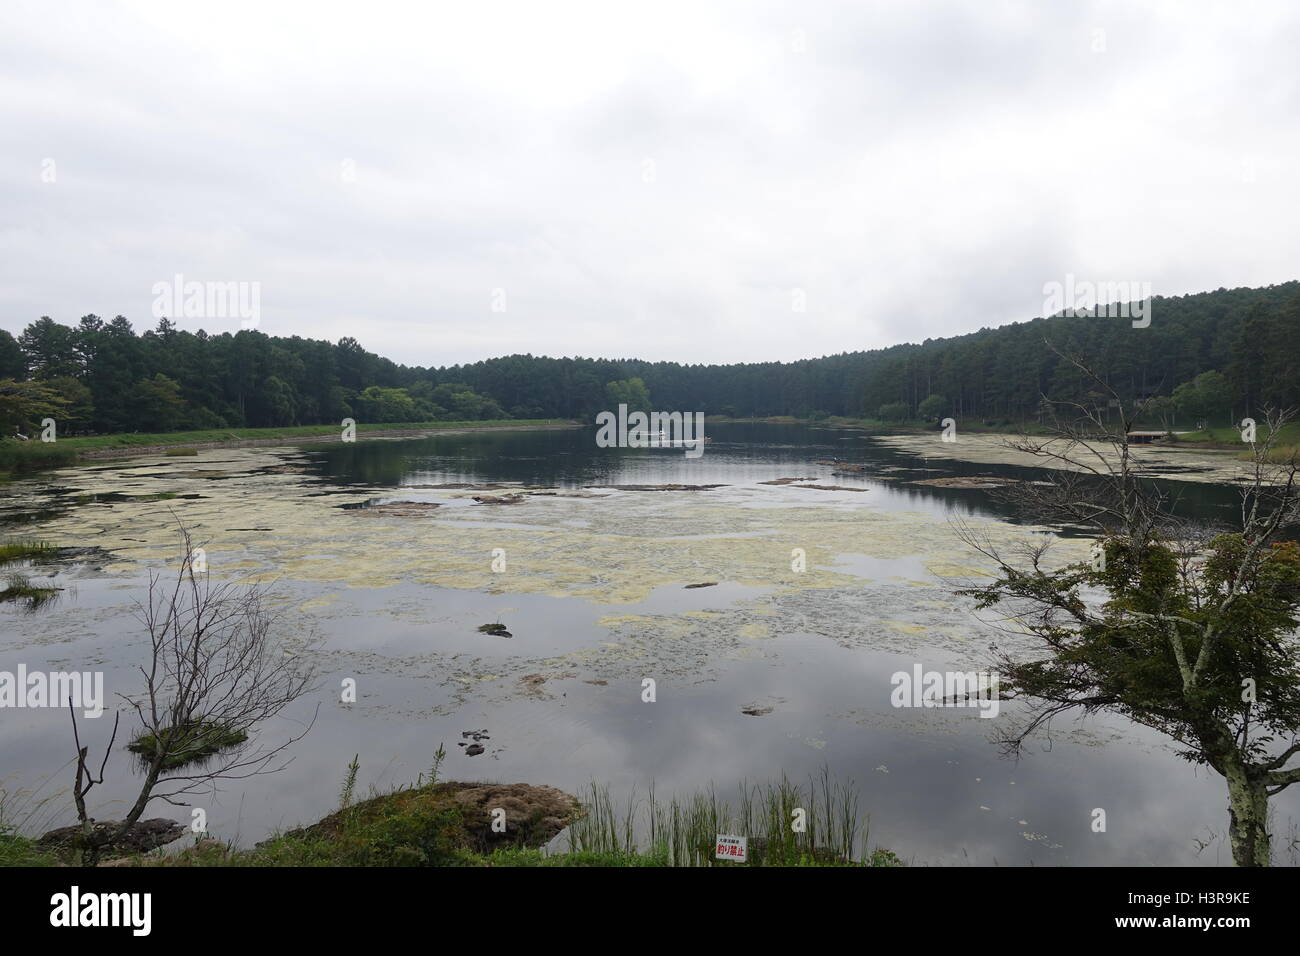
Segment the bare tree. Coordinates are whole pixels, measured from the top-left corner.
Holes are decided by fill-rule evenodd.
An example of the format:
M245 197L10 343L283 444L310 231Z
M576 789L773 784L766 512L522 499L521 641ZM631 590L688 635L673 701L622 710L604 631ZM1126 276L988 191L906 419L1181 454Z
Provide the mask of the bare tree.
M124 697L141 725L132 743L144 775L137 798L123 820L109 827L94 827L83 798L93 785L103 781L104 764L96 780L86 767L87 748L82 747L73 722L78 755L75 793L85 862L94 864L101 850L125 836L155 799L183 807L198 791L214 792L221 781L280 771L290 762L285 750L309 731L315 719L286 739L265 745L252 742L252 731L310 690L315 675L310 653L317 642L310 634L293 649L276 637L278 618L270 603L271 590L261 583L213 582L206 571L196 569L191 534L179 524L183 549L179 569L171 579L151 571L147 597L138 607L138 615L148 634L149 661L141 667L143 691Z
M1093 381L1118 420L1109 427L1100 408L1071 402L1048 438L1022 436L1008 443L1054 469L1046 481L1014 486L1016 502L1040 520L1084 525L1098 535L1092 561L1051 567L1049 538L1007 553L964 523L957 524L962 540L994 561L999 572L994 583L962 590L984 608L999 605L1016 639L992 648L1005 690L1028 703L1027 713L1002 733L1002 743L1014 752L1066 712L1115 711L1167 735L1182 747L1181 755L1224 776L1228 788L1231 846L1237 865L1269 865L1270 849L1267 816L1269 798L1300 779L1300 766L1287 767L1300 752L1300 548L1279 538L1280 530L1300 522L1296 456L1278 454L1277 439L1291 413L1268 411L1242 484L1240 519L1228 534L1174 517L1171 498L1143 473L1140 450L1130 446L1128 434L1139 406L1129 406L1083 362L1067 357Z

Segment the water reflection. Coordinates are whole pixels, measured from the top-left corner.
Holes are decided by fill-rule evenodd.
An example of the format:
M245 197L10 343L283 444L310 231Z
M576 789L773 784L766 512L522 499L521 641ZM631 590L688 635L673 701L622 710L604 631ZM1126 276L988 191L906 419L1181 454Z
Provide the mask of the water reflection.
M204 804L213 833L245 843L332 811L348 759L361 754L360 788L408 784L427 768L440 741L451 751L444 773L453 778L545 783L579 793L591 780L610 785L616 803L654 783L659 794L687 794L714 783L725 796L742 780L803 779L826 766L839 778L857 781L872 840L919 864L1216 864L1231 856L1213 835L1226 829L1223 785L1217 777L1186 765L1154 735L1112 718L1061 727L1049 745L1016 764L1000 757L975 711L895 710L888 705L889 676L912 667L918 657L791 627L759 640L697 646L659 679L656 703L642 701L640 678L565 657L612 642L610 618L650 620L720 616L769 596L771 590L727 581L697 591L665 586L629 606L501 589L463 590L410 583L388 588L339 588L288 580L280 584L287 608L329 602L316 620L324 635L321 690L262 731L272 738L297 732L320 706L317 726L293 748L294 762L282 773L239 783ZM304 448L304 460L316 482L379 489L374 500L420 496L428 485L496 483L571 489L608 484L723 484L743 493L777 477L810 476L869 493L798 491L810 505L850 498L867 510L1022 518L984 490L906 484L941 474L1036 479L1042 472L1017 466L944 461L903 453L857 432L808 426L710 425L708 452L697 460L670 449L601 449L591 430L473 434ZM100 577L80 571L74 599L49 612L50 632L31 637L13 611L1 612L0 669L75 661L102 662L110 695L135 690L138 629L130 604L145 581ZM54 711L12 711L0 724L5 771L28 786L47 777L65 787L70 746L65 715ZM920 554L893 559L843 552L835 562L891 617L937 595L906 583L928 576ZM1232 488L1170 482L1182 513L1209 518L1237 505ZM806 621L860 595L826 590L788 599ZM134 794L120 763L102 788L98 815L106 819ZM489 730L486 753L471 758L454 746L468 730ZM1286 792L1275 802L1280 833L1300 809L1299 796ZM729 508L776 507L763 494L727 498ZM935 644L918 652L926 667L950 660L951 649ZM340 705L337 689L344 676L358 681L358 703ZM498 619L511 626L512 639L480 634L477 626ZM1108 833L1091 833L1092 810L1107 809ZM159 805L150 812L188 821L187 812ZM831 461L864 466L830 478ZM509 526L508 509L481 519ZM524 665L545 680L523 685ZM958 608L953 626L976 628ZM1210 849L1197 854L1193 839L1209 840Z

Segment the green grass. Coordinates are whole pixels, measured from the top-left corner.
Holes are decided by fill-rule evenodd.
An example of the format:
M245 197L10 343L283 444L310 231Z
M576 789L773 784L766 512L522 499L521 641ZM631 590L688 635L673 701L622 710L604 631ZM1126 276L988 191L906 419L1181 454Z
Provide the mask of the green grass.
M35 840L6 830L3 826L0 826L0 867L46 867L60 865L56 856L37 847Z
M4 587L0 589L0 603L14 603L23 606L25 610L33 612L57 599L61 588L36 586L27 575L19 571L11 571L5 576ZM13 539L0 543L0 567L23 562L37 565L53 559L59 550L45 541L26 539Z
M437 781L445 751L440 747L430 771L415 783L353 803L359 760L355 756L346 769L337 810L313 825L277 834L252 848L242 849L207 839L178 854L149 853L139 861L152 866L356 867L379 866L551 867L786 866L903 866L892 850L868 847L868 831L858 811L856 788L835 782L826 771L802 788L783 778L779 783L740 788L734 801L721 800L713 789L665 802L656 797L653 786L644 800L633 796L626 806L614 807L607 789L593 784L577 818L569 826L567 852L541 849L531 826L513 827L509 838L486 835L484 822L473 823L455 796L462 788L479 785ZM715 837L721 832L749 837L749 861L745 864L714 861ZM12 858L23 859L35 851L29 842L14 845ZM791 825L801 817L803 828Z
M45 867L58 865L59 861L54 854L37 847L36 840L23 834L29 832L41 832L50 825L53 812L66 796L61 792L40 796L29 791L13 791L0 786L0 867L33 866Z
M1300 445L1283 445L1274 448L1265 456L1266 460L1274 464L1283 464L1287 465L1300 463ZM1250 452L1244 452L1237 457L1249 460L1254 457Z
M1237 459L1250 460L1255 456L1249 445L1242 442L1241 429L1237 426L1225 426L1204 429L1175 436L1174 441L1180 445L1199 445L1230 450L1239 449ZM1272 463L1285 464L1300 458L1300 422L1290 422L1281 428L1276 437L1276 444L1267 457ZM1257 445L1270 437L1266 427L1261 421L1257 426Z
M607 789L593 784L583 800L588 813L568 829L570 854L621 855L645 855L671 866L894 866L902 863L890 850L869 850L869 830L859 812L857 793L851 781L841 785L824 770L819 778L810 780L806 788L783 777L779 782L753 786L741 785L734 801L721 799L713 788L681 799L660 800L652 787L643 800L634 795L625 806L615 807ZM744 864L715 860L715 839L720 833L748 837L748 861Z
M15 572L7 575L4 588L0 590L0 603L15 603L23 606L25 610L33 612L54 601L60 593L61 588L37 586L33 584L30 578L23 574Z
M78 452L61 441L46 443L37 441L21 442L6 439L0 441L0 481L38 471L62 467L76 463Z
M614 851L605 852L583 851L547 855L543 850L525 848L503 848L479 857L477 865L501 867L614 867L623 868L672 866L670 860L664 848L657 848L645 853Z
M14 539L0 543L0 566L21 561L39 562L51 559L57 554L58 550L47 542L33 539Z
M247 740L246 731L214 724L193 723L185 725L179 729L169 728L161 732L162 742L170 751L161 764L164 770L173 770L192 763L201 761L223 750L239 745ZM128 744L127 749L136 754L145 762L150 761L159 745L158 739L154 734L145 732Z

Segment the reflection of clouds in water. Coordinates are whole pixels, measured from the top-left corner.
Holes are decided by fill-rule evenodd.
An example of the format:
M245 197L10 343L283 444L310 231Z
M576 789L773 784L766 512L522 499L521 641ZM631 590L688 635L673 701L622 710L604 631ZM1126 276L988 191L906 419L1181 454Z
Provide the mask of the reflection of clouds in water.
M173 509L206 545L212 573L279 577L282 606L324 633L321 689L263 732L283 736L321 704L318 726L294 748L294 763L282 774L234 786L209 809L216 832L251 842L278 825L309 821L333 809L346 762L361 754L361 786L408 783L428 768L439 741L451 750L444 776L553 784L575 793L595 779L624 801L634 786L687 795L713 781L728 796L740 780L802 779L827 764L838 777L856 779L874 842L928 863L1206 863L1216 851L1195 857L1191 837L1227 827L1221 782L1173 757L1157 737L1118 721L1061 726L1051 749L1012 764L999 758L974 711L892 709L888 675L913 663L976 670L991 633L950 588L983 570L945 521L949 509L966 510L1004 544L1035 531L1011 525L946 492L871 482L869 495L755 484L782 475L827 475L796 452L776 463L712 454L699 482L730 479L730 487L708 492L615 492L600 498L539 497L503 510L476 506L470 490L419 490L408 497L446 504L427 516L359 517L335 506L377 497L376 489L332 486L273 469L298 453L241 448L187 463L171 459L107 466L92 475L96 490L134 495L202 493L201 499L80 504L37 526L47 540L115 549L105 573L76 570L77 598L34 618L5 615L0 668L47 655L67 662L108 661L109 692L135 689L134 661L143 651L129 603L142 592L141 561L157 566L176 557ZM67 720L50 710L0 722L6 768L37 779L67 768ZM682 480L681 463L631 459L612 479L624 483ZM101 817L134 794L123 763L102 789ZM492 734L488 752L471 758L455 747L462 731L485 728ZM47 500L41 482L18 482L14 491L30 507ZM344 676L358 679L359 702L341 707L337 687ZM499 619L512 629L511 640L480 634L476 626ZM70 469L54 477L67 488L85 488L89 473ZM1109 833L1090 833L1091 810L1107 809ZM508 554L508 574L491 573L491 554L499 546ZM641 703L640 679L658 681L658 702ZM1061 542L1059 560L1086 554L1083 542ZM793 548L807 553L807 573L791 571ZM1277 803L1282 820L1299 805L1286 794ZM756 702L773 710L752 717L741 710ZM682 585L709 581L717 587L683 591Z

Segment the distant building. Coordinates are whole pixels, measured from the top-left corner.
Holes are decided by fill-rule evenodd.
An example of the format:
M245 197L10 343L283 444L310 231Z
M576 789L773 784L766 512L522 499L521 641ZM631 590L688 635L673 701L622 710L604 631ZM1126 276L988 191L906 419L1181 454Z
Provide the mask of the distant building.
M1126 436L1130 443L1137 443L1139 444L1148 443L1172 437L1173 432L1167 431L1129 431Z

